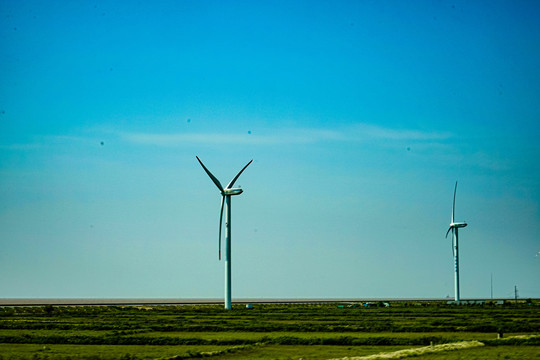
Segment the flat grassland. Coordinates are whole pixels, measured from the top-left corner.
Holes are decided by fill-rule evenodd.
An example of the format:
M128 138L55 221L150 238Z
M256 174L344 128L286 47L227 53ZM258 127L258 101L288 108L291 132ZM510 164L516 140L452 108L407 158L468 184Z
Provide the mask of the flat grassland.
M208 357L214 359L324 359L366 356L383 353L390 353L405 349L419 349L464 341L474 343L481 342L484 346L452 351L414 355L418 359L540 359L540 307L538 303L528 305L524 303L501 306L491 305L449 305L443 302L394 302L390 307L380 306L365 307L355 303L315 304L257 304L252 310L236 304L230 312L216 305L94 306L68 306L0 307L0 360L17 359L74 359L87 360L140 359L187 359ZM502 339L498 339L498 333L504 334ZM537 336L518 336L525 334Z

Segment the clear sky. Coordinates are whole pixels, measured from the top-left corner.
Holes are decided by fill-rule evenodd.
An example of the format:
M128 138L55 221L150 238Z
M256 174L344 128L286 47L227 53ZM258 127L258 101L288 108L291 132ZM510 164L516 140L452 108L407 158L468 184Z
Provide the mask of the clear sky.
M233 297L263 298L348 297L446 297L454 294L451 238L444 239L450 222L454 184L458 181L456 220L470 224L460 232L461 297L490 297L492 275L494 297L513 297L516 285L521 298L540 297L540 6L538 1L356 1L50 1L0 0L0 297L126 297L223 298L224 263L218 261L219 192L195 159L196 154L225 185L250 159L255 159L237 181L245 193L232 199Z

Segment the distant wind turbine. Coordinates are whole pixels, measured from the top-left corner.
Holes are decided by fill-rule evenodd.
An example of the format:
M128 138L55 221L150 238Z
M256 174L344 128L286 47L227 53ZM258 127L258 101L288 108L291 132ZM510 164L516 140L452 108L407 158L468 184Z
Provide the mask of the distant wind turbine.
M446 238L451 230L452 232L453 242L452 246L454 259L455 271L455 300L458 304L460 300L459 272L459 267L458 244L458 229L462 228L467 226L467 223L463 222L455 222L455 202L457 187L457 180L456 182L454 192L453 204L451 221L450 226L446 234Z
M250 160L234 178L230 182L224 189L219 181L205 166L197 155L197 159L203 168L221 192L222 197L221 202L220 219L218 240L219 258L221 261L221 236L223 213L224 207L226 208L225 241L225 309L229 310L232 308L231 301L231 196L240 194L244 191L239 188L232 188L235 182L244 170L250 165L253 160Z

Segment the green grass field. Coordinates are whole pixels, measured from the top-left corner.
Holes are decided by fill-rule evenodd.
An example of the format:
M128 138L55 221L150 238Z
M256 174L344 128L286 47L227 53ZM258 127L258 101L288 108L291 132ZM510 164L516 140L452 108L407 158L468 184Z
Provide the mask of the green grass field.
M363 356L434 345L476 340L485 343L483 347L421 355L416 359L521 359L536 359L540 351L540 337L513 337L522 334L540 334L540 309L539 305L514 304L506 306L455 306L442 303L395 303L389 307L364 307L353 304L278 304L256 305L251 311L239 305L227 312L220 306L207 305L113 306L84 306L0 307L0 360L15 359L186 359L195 358L230 359L325 359ZM499 332L505 333L503 339L496 339Z

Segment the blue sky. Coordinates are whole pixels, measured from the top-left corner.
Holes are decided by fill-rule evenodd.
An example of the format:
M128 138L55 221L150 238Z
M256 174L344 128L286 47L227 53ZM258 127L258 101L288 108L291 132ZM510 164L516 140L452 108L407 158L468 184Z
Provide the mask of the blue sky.
M222 298L224 265L216 259L220 195L195 158L197 154L222 183L227 183L251 158L255 160L237 181L245 193L233 198L233 298L288 297L453 297L453 266L451 240L444 237L450 221L454 183L458 181L456 219L470 224L460 232L461 297L489 297L492 274L494 297L512 297L516 285L521 297L540 297L540 213L540 101L540 22L540 4L530 1L426 1L408 2L396 1L114 1L0 1L0 15L0 297L131 297Z

